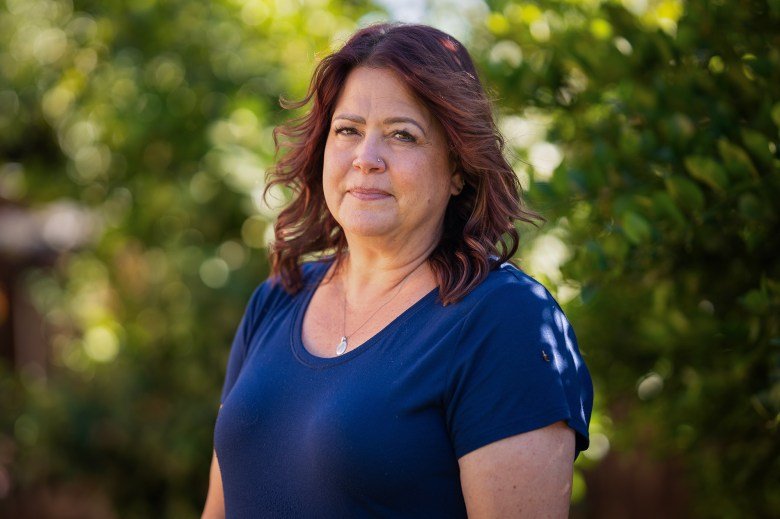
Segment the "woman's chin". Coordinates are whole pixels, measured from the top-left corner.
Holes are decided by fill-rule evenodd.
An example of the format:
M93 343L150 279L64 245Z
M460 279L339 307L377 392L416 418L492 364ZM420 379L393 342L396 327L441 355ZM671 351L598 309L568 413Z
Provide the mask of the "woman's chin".
M381 226L362 225L360 226L349 226L345 228L347 236L363 237L367 238L372 237L388 236L391 230L389 227Z
M390 235L396 226L391 222L383 218L377 218L378 215L371 215L362 217L353 217L341 220L340 224L347 235L363 237L377 237Z

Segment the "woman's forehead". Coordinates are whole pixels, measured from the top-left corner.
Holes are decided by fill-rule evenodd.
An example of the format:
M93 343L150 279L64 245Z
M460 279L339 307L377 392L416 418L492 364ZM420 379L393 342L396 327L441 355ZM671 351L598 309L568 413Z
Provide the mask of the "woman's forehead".
M429 110L396 73L388 69L380 68L359 67L351 71L344 83L334 109L334 117L345 112L365 118L377 116L385 117L389 115L396 117L415 117L420 119L429 126L431 120L431 115Z

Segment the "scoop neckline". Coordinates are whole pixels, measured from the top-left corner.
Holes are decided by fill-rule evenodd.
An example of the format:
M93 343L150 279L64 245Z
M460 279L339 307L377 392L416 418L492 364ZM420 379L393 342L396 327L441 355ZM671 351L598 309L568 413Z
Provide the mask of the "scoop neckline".
M295 309L293 324L291 331L291 342L293 353L297 360L307 366L314 368L325 368L342 364L351 360L370 350L415 313L428 301L438 296L439 290L438 286L428 292L376 333L357 347L340 356L328 357L322 357L312 354L304 345L302 339L302 326L304 317L314 293L324 278L333 259L318 260L316 267L321 268L321 272L314 272L311 276L312 282L306 284L304 293Z

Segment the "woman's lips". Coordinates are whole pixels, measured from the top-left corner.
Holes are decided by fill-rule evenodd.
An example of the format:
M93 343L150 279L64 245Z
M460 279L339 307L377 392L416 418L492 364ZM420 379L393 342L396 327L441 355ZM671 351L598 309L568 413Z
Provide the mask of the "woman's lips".
M357 188L353 188L348 191L351 195L361 200L378 200L390 197L391 195L384 191L375 189Z

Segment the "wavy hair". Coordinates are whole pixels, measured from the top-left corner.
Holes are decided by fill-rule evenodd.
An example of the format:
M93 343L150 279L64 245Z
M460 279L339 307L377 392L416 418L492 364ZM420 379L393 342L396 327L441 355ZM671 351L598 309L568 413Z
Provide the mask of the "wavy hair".
M491 105L467 51L456 39L430 26L406 24L376 24L357 31L340 50L324 58L316 67L307 93L303 99L293 102L282 100L283 108L297 109L312 105L304 115L276 128L274 135L278 161L268 172L266 192L275 185L285 186L293 192L293 199L280 213L275 225L275 239L270 248L272 275L277 276L288 293L296 293L304 286L300 264L304 255L333 252L340 263L347 245L345 234L326 206L322 184L323 156L334 108L349 73L357 67L383 68L394 72L423 103L444 129L451 157L465 182L462 192L451 198L446 209L442 237L428 259L439 286L439 297L443 305L457 302L486 278L490 270L507 261L517 252L519 239L515 221L533 222L542 218L524 206L519 180L504 156L504 141L494 122Z

